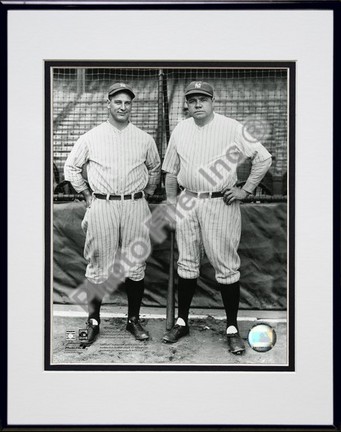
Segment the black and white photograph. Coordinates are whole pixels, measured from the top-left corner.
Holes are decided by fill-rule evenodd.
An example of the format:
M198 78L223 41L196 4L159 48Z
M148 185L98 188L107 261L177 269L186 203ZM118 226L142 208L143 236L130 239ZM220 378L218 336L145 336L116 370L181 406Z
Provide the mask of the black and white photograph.
M51 222L46 261L46 367L110 367L227 368L294 370L294 280L292 263L294 258L294 99L295 63L258 62L230 63L187 62L178 63L152 62L146 63L49 61L45 63L46 151L46 172L51 194L46 200L47 219Z

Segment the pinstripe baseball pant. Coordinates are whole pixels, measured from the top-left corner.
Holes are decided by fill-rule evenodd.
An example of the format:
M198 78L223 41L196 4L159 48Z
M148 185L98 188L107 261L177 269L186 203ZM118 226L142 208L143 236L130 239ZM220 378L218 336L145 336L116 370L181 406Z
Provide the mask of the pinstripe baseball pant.
M203 199L193 198L195 201L195 205L193 209L188 211L181 211L181 209L177 209L176 231L176 237L179 251L178 268L178 275L185 279L193 279L198 277L200 270L200 263L204 250L215 271L215 276L218 283L225 284L231 284L239 280L240 276L239 270L240 264L240 259L237 252L241 234L241 218L239 202L234 202L230 205L226 205L221 198L207 198Z
M84 251L84 256L88 263L85 276L91 282L97 284L105 282L113 271L114 267L115 257L120 246L121 248L119 259L121 265L124 269L124 275L134 281L138 281L144 278L146 264L144 264L151 251L151 247L148 226L144 223L151 215L147 202L144 198L135 200L104 200L94 198L90 207L86 212L82 222L82 228L86 236Z

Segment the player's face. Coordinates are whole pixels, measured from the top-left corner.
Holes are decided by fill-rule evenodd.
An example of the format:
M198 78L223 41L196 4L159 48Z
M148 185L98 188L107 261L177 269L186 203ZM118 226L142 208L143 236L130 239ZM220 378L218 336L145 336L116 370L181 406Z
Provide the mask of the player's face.
M129 93L123 92L119 92L112 96L108 103L109 113L109 117L115 122L121 124L128 123L131 110L132 106L132 98Z
M187 101L189 115L193 117L196 123L202 125L207 124L211 120L213 116L214 106L214 98L200 94L195 94L188 96Z

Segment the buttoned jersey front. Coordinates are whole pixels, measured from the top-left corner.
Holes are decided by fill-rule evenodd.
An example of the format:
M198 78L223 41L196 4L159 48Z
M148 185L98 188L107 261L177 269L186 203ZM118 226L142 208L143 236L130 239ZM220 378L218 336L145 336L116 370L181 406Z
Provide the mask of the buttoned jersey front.
M152 194L158 184L160 176L160 159L154 139L142 130L130 123L121 131L108 122L104 122L79 138L69 155L65 165L65 178L70 181L77 192L82 192L88 188L83 176L83 166L86 165L88 181L92 191L96 193L121 195L144 191ZM87 262L86 278L95 284L100 284L107 280L114 271L114 263L117 252L120 248L124 263L124 276L136 281L143 280L146 265L145 260L148 256L136 257L134 244L137 240L145 246L146 250L150 250L149 228L146 223L150 218L150 211L146 199L112 200L97 199L95 195L87 209L81 225L85 235L84 256Z
M81 192L87 187L82 174L82 166L87 163L87 174L89 185L94 192L108 194L128 194L137 192L145 189L147 185L154 189L158 185L160 160L154 139L145 132L130 123L122 130L117 129L107 121L94 128L79 138L71 152L65 164L65 178L70 181L77 192Z
M249 156L254 162L260 162L271 157L267 150L258 142L246 134L241 123L230 118L215 113L213 118L206 126L198 126L192 117L179 123L175 128L172 134L162 167L164 171L177 175L178 182L182 186L196 192L205 191L219 191L226 187L233 187L237 180L236 170L238 163Z

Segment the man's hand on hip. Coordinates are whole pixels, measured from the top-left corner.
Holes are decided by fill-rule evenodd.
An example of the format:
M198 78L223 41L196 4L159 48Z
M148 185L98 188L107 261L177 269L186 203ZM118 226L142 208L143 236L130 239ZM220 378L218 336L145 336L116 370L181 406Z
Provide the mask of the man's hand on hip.
M153 195L145 191L144 192L144 197L148 202L149 200L152 196Z
M86 207L89 208L90 208L93 200L93 196L90 191L89 189L85 189L87 190L83 190L82 192L85 198L86 203Z
M89 208L90 208L93 200L93 196L88 197L90 198L86 198L86 207Z
M249 194L249 192L248 192L243 189L236 187L231 187L233 188L229 188L223 189L222 193L224 194L223 201L224 199L225 204L229 205L233 203L234 201L239 200L244 200Z

